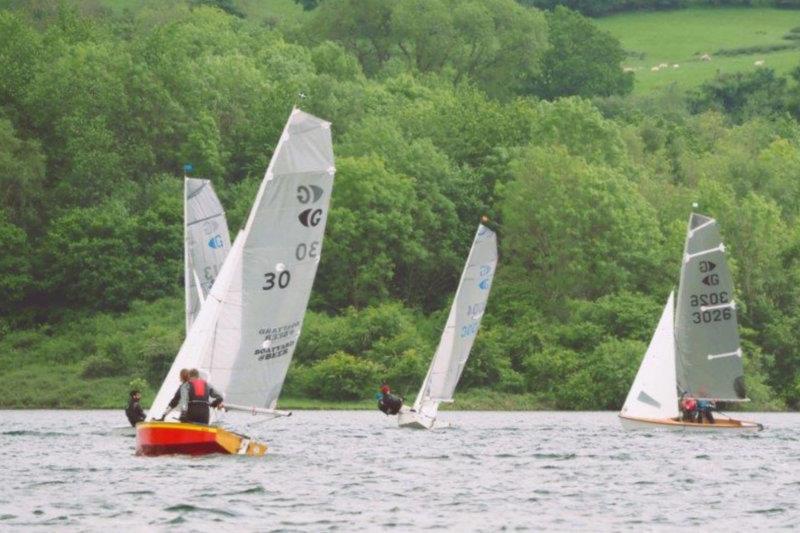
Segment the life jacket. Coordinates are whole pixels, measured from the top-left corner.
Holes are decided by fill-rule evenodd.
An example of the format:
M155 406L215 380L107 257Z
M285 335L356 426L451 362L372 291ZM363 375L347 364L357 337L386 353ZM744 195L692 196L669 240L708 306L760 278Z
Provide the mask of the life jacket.
M684 410L688 411L692 411L696 410L697 404L696 400L687 398L683 400L683 404Z
M206 381L199 378L189 380L189 403L200 403L209 404L209 387Z

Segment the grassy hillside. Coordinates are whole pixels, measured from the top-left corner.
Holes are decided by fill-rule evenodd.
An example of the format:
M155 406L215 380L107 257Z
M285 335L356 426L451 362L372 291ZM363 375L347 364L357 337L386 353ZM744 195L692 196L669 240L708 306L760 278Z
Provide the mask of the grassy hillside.
M264 21L271 21L290 20L299 17L303 12L302 7L292 0L234 0L233 5L248 17ZM116 13L122 13L126 10L136 12L152 0L99 0L99 4L109 8Z
M635 92L641 94L676 83L682 87L694 87L710 79L717 73L727 73L759 68L753 64L758 61L782 74L797 66L800 55L800 48L769 52L764 51L737 55L720 55L720 51L754 47L768 47L776 45L800 45L800 41L782 38L793 28L800 26L800 12L767 8L695 8L671 12L629 13L595 20L596 24L618 38L630 55L624 66L634 69L636 79ZM651 68L665 63L670 67L653 72ZM702 54L710 54L711 61L701 61Z

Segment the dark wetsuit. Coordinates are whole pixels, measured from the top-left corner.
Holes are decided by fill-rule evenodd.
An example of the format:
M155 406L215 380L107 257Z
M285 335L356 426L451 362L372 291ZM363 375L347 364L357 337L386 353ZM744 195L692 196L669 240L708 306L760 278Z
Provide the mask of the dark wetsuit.
M134 426L138 423L144 421L146 417L144 412L138 400L131 398L127 407L125 413L131 425Z
M388 415L396 415L400 410L403 403L403 399L390 393L387 393L382 395L378 402L378 406L381 411Z
M216 407L223 401L223 397L216 391L205 381L201 379L192 379L189 383L189 390L188 407L186 411L181 413L180 421L202 424L208 424L210 416L210 412L209 407ZM169 405L173 407L177 406L180 400L180 386ZM213 401L209 400L213 397Z

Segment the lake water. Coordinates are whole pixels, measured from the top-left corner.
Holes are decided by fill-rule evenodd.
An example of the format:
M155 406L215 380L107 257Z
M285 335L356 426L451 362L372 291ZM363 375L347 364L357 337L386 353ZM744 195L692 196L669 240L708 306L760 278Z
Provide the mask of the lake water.
M30 527L108 531L112 526L138 530L227 530L340 531L392 529L403 531L428 529L470 531L545 529L566 530L674 529L679 528L726 530L774 527L795 528L800 522L800 414L749 414L746 418L766 424L762 433L714 434L622 431L614 413L510 412L445 412L439 417L455 427L427 432L397 429L395 420L376 412L296 411L294 416L249 426L250 433L267 441L271 450L262 458L228 456L143 458L134 455L134 438L109 434L109 428L125 423L122 411L0 411L2 463L0 474L0 530ZM228 422L251 421L248 417Z

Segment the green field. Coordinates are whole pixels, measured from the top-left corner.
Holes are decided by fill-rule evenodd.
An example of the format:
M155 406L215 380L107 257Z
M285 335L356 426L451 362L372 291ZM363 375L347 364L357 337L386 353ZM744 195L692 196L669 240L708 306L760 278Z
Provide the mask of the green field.
M791 29L800 25L800 12L765 8L694 8L670 12L628 13L594 20L596 24L618 38L630 55L623 65L634 69L636 80L635 92L640 94L675 84L687 88L696 86L720 73L727 73L756 69L755 62L763 59L765 66L784 74L800 64L800 48L775 52L732 56L719 56L718 50L792 43L782 38ZM668 68L653 72L651 68L664 63L669 64ZM699 59L704 54L710 54L710 62Z
M294 19L302 15L303 11L301 6L292 0L235 0L234 6L249 18L265 21L272 21L279 22ZM135 12L148 4L152 0L101 0L100 3L114 12L120 14L127 10Z

